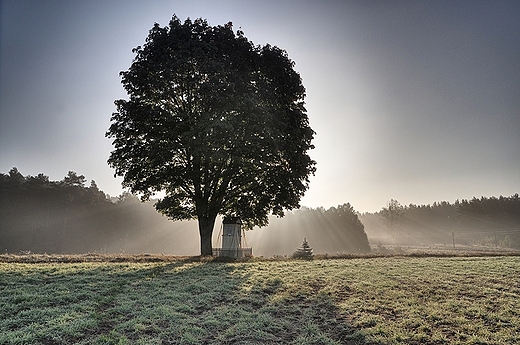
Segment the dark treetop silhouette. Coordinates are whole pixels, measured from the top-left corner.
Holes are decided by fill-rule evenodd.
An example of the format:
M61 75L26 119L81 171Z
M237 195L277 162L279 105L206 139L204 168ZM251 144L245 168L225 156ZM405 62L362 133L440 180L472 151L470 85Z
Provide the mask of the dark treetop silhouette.
M154 24L144 45L133 50L136 56L129 70L121 72L122 81L130 100L116 100L117 112L113 114L107 136L114 139L113 144L115 148L108 161L116 174L123 177L123 185L146 200L157 191L164 191L166 196L156 203L156 209L173 220L198 219L202 255L212 255L211 237L217 215L239 216L248 227L267 225L269 213L283 217L284 210L298 208L300 199L308 188L309 176L315 172L315 163L306 152L311 149L314 132L310 127L304 106L305 89L300 78L286 52L275 46L256 46L244 36L242 31L233 32L231 23L221 26L211 26L203 19L181 21L174 15L167 28Z

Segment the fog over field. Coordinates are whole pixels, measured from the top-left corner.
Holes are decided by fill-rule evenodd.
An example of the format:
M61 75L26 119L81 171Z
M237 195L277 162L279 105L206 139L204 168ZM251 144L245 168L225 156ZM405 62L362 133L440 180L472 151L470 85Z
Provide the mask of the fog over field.
M115 197L108 197L93 181L87 186L81 176L72 172L61 181L50 181L45 175L25 176L13 169L7 174L0 174L0 243L2 252L15 253L23 252L48 253L161 253L173 255L198 255L200 246L197 221L172 221L158 213L153 206L154 201L143 203L137 198L128 193ZM292 255L306 238L314 252L323 254L364 253L374 250L404 246L420 246L424 248L450 249L454 248L520 249L520 198L518 193L510 196L488 197L458 200L454 203L436 202L431 205L412 205L404 206L395 200L375 213L359 213L349 203L329 208L304 208L288 212L283 218L271 217L269 226L245 231L242 247L252 247L254 256ZM222 218L218 218L213 233L213 247L222 247Z

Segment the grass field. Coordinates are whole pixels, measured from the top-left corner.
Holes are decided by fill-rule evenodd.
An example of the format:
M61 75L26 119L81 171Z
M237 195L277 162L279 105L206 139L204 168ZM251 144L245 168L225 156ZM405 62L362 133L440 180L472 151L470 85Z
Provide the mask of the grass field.
M231 263L182 260L165 262L110 262L30 263L0 262L0 344L513 344L520 343L520 256L505 257L391 257L302 261L281 260L277 261L259 260Z

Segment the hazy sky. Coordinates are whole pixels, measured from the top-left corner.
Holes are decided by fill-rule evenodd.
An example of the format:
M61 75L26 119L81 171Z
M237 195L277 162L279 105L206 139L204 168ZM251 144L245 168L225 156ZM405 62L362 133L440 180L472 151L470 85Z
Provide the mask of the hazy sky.
M180 19L205 17L212 26L233 21L235 30L241 28L253 43L276 45L286 50L300 73L307 91L306 103L311 126L317 132L311 157L317 161L317 171L301 204L311 207L328 207L349 202L360 212L380 210L392 198L404 203L426 204L436 201L486 196L511 195L520 191L520 1L265 1L73 1L0 1L0 172L6 173L15 165L24 176L44 173L54 180L61 180L71 169L98 183L99 188L112 195L121 194L120 179L115 179L106 161L112 148L110 140L104 137L116 99L126 97L118 73L129 68L134 56L131 49L142 44L155 21L165 27L175 12Z

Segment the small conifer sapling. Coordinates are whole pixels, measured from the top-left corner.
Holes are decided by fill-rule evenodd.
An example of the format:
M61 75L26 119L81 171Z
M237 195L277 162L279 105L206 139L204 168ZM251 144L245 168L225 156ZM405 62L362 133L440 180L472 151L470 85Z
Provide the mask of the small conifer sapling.
M302 246L295 251L293 255L293 258L308 260L312 260L314 255L313 254L313 250L308 243L306 239L307 238L304 238Z

